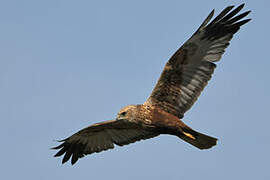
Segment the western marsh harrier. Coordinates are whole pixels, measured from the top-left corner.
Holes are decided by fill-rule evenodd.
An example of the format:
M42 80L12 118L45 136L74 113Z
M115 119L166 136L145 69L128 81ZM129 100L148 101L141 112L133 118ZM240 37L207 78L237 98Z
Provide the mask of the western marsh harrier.
M62 163L67 162L71 157L71 164L76 163L78 159L84 157L85 155L99 152L114 148L114 144L122 146L144 139L152 138L162 134L167 134L174 135L200 149L207 149L217 144L217 139L198 132L192 129L181 121L185 112L189 110L211 78L216 66L215 62L219 61L234 34L239 30L241 26L251 20L249 19L243 19L251 12L249 11L237 15L244 6L243 4L233 10L234 6L229 6L222 11L215 19L209 22L214 14L214 9L208 16L194 34L175 53L168 61L156 85L149 98L143 104L137 105L129 105L121 109L115 120L106 121L94 124L81 130L69 137L61 141L63 143L52 149L59 149L55 157L64 155Z

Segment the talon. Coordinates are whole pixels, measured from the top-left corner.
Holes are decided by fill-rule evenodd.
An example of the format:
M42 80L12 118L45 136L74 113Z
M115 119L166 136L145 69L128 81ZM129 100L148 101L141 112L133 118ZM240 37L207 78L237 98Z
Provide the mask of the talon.
M190 138L195 140L196 138L192 135L188 133L184 132L183 133L184 135Z

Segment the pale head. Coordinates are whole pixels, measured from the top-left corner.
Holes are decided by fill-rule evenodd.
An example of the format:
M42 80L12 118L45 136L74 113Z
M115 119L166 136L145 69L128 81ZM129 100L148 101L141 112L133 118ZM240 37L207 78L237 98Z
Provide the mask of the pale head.
M137 111L137 109L139 105L129 105L124 107L118 112L117 116L117 120L122 120L126 119L127 120L131 120L136 116L135 114Z

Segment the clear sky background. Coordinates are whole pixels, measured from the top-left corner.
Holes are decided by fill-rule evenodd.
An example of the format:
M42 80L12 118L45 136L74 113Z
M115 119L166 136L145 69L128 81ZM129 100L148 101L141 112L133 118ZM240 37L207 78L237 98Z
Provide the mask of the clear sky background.
M28 0L1 0L0 5L0 121L1 148L0 179L66 179L113 179L122 180L153 179L157 180L202 179L213 179L226 180L230 179L263 180L270 179L269 165L270 157L269 110L270 105L269 64L269 11L270 1L251 1L219 1L213 0L197 1L193 0L185 1L178 0L158 1L134 1L118 0L108 1ZM93 123L114 118L121 107L130 104L141 104L148 97L160 74L164 65L171 55L192 35L212 9L216 8L216 14L229 5L239 5L246 2L245 10L253 10L249 16L253 20L245 25L235 36L217 68L211 81L191 110L185 116L184 121L194 129L218 138L218 145L209 150L201 151L175 137L163 135L156 138L122 147L117 147L113 150L91 155L79 160L74 167L69 163L62 165L60 158L54 158L55 151L48 149L59 144L53 140L64 138Z

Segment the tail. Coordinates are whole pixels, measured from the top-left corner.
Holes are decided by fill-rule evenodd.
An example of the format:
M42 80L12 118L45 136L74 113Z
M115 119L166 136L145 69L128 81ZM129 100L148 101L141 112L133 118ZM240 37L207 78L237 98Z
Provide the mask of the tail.
M200 149L208 149L216 145L217 143L217 138L211 137L209 136L195 131L190 128L184 128L182 132L177 136L179 137L185 141Z

